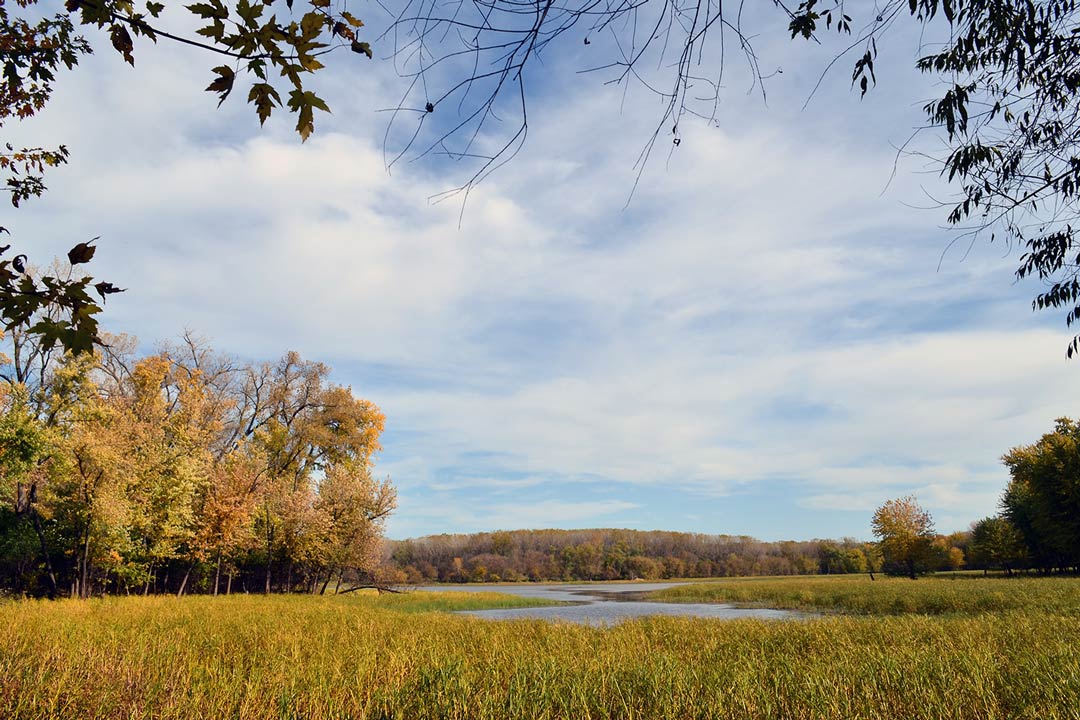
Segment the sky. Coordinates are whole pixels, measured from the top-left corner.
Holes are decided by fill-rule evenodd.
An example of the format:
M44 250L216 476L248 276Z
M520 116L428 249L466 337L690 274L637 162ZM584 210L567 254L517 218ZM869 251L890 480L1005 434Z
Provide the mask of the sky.
M1037 284L1013 281L1018 249L960 237L944 226L946 186L924 159L896 153L922 121L922 105L936 86L911 70L921 40L898 30L877 62L878 86L862 98L850 88L850 58L841 62L809 96L836 48L788 40L782 23L764 21L756 48L769 81L764 99L732 59L713 123L685 117L676 148L665 131L643 173L635 165L663 110L646 89L605 84L603 74L576 73L611 46L574 37L548 51L528 77L529 135L519 155L460 199L431 200L469 178L468 164L433 155L386 165L400 145L401 126L387 134L388 113L408 87L378 30L386 15L375 3L352 11L367 21L376 58L337 52L313 83L334 112L317 115L315 136L301 144L284 112L261 128L241 89L221 106L204 90L217 60L196 49L137 41L133 70L93 34L98 52L62 80L42 115L5 131L13 142L68 145L71 164L48 174L49 194L1 218L35 259L62 255L76 242L100 235L93 273L129 290L109 298L102 322L108 331L136 335L147 350L187 329L207 338L218 351L269 361L292 349L333 367L333 379L378 404L388 417L376 471L393 479L400 503L386 530L392 538L501 529L611 527L751 535L766 540L853 536L869 540L872 510L890 498L914 494L947 533L993 513L1009 477L999 458L1012 447L1036 441L1061 416L1075 414L1080 367L1064 358L1070 336L1061 316L1030 311ZM479 137L479 147L492 147L513 124L512 113ZM433 113L429 130L454 121L452 102ZM912 148L934 152L941 146L924 134ZM181 31L187 22L182 10L165 18Z

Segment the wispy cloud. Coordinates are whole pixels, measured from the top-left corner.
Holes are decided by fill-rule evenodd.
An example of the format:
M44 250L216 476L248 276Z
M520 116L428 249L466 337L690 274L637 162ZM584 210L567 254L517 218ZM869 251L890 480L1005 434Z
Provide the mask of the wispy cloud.
M212 337L220 349L261 358L292 348L334 365L337 379L379 403L389 415L381 466L401 488L401 505L390 526L392 535L529 526L608 524L794 537L866 534L871 509L888 497L915 492L936 512L961 526L993 510L1006 475L996 459L1011 446L1036 439L1080 391L1076 370L1061 360L1064 334L1031 313L997 248L977 245L965 261L947 253L937 214L910 210L931 178L901 173L888 187L894 153L882 138L854 127L897 127L914 113L880 96L857 106L863 120L832 121L832 106L814 103L806 114L735 99L720 128L687 124L679 152L652 166L628 207L635 157L652 126L647 113L612 114L620 93L610 89L568 90L559 104L535 105L529 144L512 165L475 190L466 208L426 200L456 182L445 164L408 164L386 174L379 122L368 110L394 103L388 65L329 78L335 115L321 119L317 136L300 146L284 118L265 133L238 102L216 113L199 89L206 83L182 51L148 48L137 72L95 57L35 128L72 145L74 164L55 173L50 194L17 215L16 236L42 238L41 250L60 254L76 239L103 235L95 272L132 290L109 301L106 325L152 341L190 327Z

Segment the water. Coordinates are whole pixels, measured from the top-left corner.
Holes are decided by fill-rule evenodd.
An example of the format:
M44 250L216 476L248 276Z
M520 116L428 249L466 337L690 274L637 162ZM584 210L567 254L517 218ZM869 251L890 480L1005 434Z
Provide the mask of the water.
M795 619L807 617L803 612L764 608L741 608L726 604L699 604L644 601L641 597L646 593L678 585L682 583L591 583L587 584L533 584L488 586L478 585L437 585L416 587L420 591L443 592L463 591L467 592L490 591L526 597L575 603L561 606L461 611L465 614L492 619L510 619L533 618L596 625L611 625L632 618L659 615L728 619L751 618L778 619Z

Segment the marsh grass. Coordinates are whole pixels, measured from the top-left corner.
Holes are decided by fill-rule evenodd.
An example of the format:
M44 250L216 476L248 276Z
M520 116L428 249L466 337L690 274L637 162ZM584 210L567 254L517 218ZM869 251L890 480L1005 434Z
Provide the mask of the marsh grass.
M967 616L829 617L804 621L734 621L657 617L601 628L537 621L496 622L432 611L519 604L522 598L453 594L366 597L358 594L336 597L237 596L8 603L0 608L0 718L199 718L399 718L403 720L446 718L643 718L935 719L1080 718L1080 617L1037 608Z
M845 575L786 578L741 578L720 580L677 586L648 594L647 599L670 602L732 603L741 605L879 615L928 614L973 614L1011 610L1038 610L1074 616L1080 615L1080 577L1017 577L946 574L912 580L878 575L872 582L867 575Z

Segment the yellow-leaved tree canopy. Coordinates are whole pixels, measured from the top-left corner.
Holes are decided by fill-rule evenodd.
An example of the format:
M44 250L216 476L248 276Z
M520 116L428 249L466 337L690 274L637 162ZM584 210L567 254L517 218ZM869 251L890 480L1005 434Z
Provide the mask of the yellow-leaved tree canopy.
M931 571L941 564L942 549L935 541L937 537L931 515L919 505L913 495L887 501L875 511L872 520L873 533L878 539L883 562L883 570L890 574L902 574L914 579L920 574Z
M149 356L138 356L131 338L115 337L98 353L59 357L44 349L39 336L16 329L7 336L7 353L0 360L0 479L0 574L7 589L34 594L86 596L108 592L230 592L236 590L325 592L330 584L370 582L386 517L395 507L396 496L391 481L374 476L374 462L385 417L372 403L329 381L329 368L290 352L274 363L245 363L217 353L189 335Z

